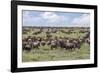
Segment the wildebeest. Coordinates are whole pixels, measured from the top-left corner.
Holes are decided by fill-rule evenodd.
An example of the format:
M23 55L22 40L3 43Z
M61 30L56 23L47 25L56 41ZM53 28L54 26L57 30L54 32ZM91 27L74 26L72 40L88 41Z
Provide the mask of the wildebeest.
M59 41L56 40L52 40L51 43L51 49L59 47L58 46L57 42Z
M43 39L39 37L35 38L37 37L30 38L32 37L28 37L27 41L25 41L27 42L23 41L23 49L27 49L25 50L29 49L29 50L37 48L38 50L40 46L44 46L47 45L51 46L52 51L55 47L55 49L59 47L60 48L68 50L76 49L74 48L80 49L81 45L81 43L84 43L81 41L84 41L79 39L65 38L60 38L56 37L53 39L48 38L50 39ZM90 41L88 40L87 40L88 42ZM26 45L27 45L27 46L26 47Z
M39 49L40 43L39 41L33 41L32 44L32 48L34 49L36 49L34 48Z
M74 48L80 49L81 45L82 45L82 41L81 41L78 39L74 40L73 39L74 49L76 49Z
M87 43L90 44L90 32L87 32L83 31L80 33L85 32L83 37L82 35L81 38L73 38L66 35L71 35L71 33L76 33L78 32L73 30L75 29L70 29L66 30L62 29L57 30L56 28L51 30L51 29L48 28L45 32L45 30L43 31L44 28L40 28L40 30L39 30L35 32L34 32L32 36L27 36L27 39L26 37L22 44L23 48L23 49L27 50L36 49L34 48L38 49L42 49L40 48L41 46L45 47L45 45L49 46L51 50L52 49L53 51L54 48L57 49L59 48L67 50L71 50L80 49L83 43ZM58 31L62 33L65 33L63 34L67 36L63 36L63 37L58 35L55 37L52 35L55 34L57 31L58 33ZM36 35L39 34L41 34L42 31L45 35L46 33L45 37L41 36L43 37L39 36L38 38ZM80 32L79 30L78 34Z
M33 32L33 35L37 35L41 33L43 31L38 30L40 31Z
M70 42L70 40L63 39L59 41L59 45L61 49L62 48L66 50L72 50L73 47L74 49L73 44L74 43Z
M87 43L90 45L90 38L86 38L85 41Z
M32 44L29 43L25 41L23 41L22 46L23 50L25 50L30 51L32 48Z
M42 46L45 46L46 43L45 40L42 40L41 43Z

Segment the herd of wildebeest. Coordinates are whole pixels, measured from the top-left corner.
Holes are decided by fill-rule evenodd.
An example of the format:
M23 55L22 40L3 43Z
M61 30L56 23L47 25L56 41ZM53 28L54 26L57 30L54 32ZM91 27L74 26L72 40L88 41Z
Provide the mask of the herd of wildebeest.
M50 49L51 50L58 49L56 48L61 48L63 50L69 50L71 51L76 49L80 49L82 45L82 44L87 43L89 46L90 44L90 28L88 27L70 27L66 28L60 27L62 28L58 27L60 28L55 27L57 28L53 27L52 28L48 27L43 27L45 28L41 27L23 27L22 34L22 46L23 50L30 51L33 49L41 49L40 46L43 46L48 45ZM83 34L83 36L80 36L76 38L75 39L73 35L73 38L71 37L66 37L68 36L67 35L76 34L78 33L79 34ZM65 35L66 35L66 36L62 36L64 37L60 36L61 34L58 33L63 33ZM43 33L45 35L41 36L36 36ZM55 33L59 34L59 36L57 36L55 35L55 36L52 34L57 34ZM77 31L74 30L79 30ZM44 36L46 37L43 37Z

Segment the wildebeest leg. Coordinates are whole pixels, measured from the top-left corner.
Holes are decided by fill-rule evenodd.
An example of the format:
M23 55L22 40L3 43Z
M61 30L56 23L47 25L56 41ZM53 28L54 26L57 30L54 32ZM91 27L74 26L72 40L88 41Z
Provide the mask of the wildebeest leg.
M80 44L78 44L77 47L79 50L81 48Z
M76 45L74 45L73 48L74 51L76 49Z
M71 47L68 49L71 51L73 51L73 48Z
M53 46L51 46L51 50L53 50Z
M70 47L65 47L64 50L68 50L69 48Z
M26 47L25 50L27 50L29 53L31 50L31 48L30 47Z
M37 46L37 49L39 49L39 46Z

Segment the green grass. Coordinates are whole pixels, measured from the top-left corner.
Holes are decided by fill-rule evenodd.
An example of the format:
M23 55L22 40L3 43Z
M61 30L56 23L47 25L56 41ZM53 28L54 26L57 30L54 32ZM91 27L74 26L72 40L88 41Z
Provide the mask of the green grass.
M50 50L49 46L42 47L44 46L40 47L40 49L32 49L30 52L24 51L23 50L22 57L23 55L22 60L24 62L29 62L44 61L49 61L64 60L74 60L85 59L89 59L90 57L90 49L88 48L90 48L88 44L83 44L81 48L79 50L77 49L72 51L68 50L60 49L62 48L57 48L53 50Z

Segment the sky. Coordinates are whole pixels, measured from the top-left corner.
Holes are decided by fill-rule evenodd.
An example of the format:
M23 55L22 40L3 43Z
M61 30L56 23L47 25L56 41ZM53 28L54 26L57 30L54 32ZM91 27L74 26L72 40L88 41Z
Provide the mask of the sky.
M22 12L22 16L23 20L22 19L23 25L24 26L36 26L34 27L38 26L41 27L39 26L48 27L89 27L90 25L90 14L88 13L83 13L69 12L56 12L42 11L34 11L30 10L32 11L27 10L23 10Z

